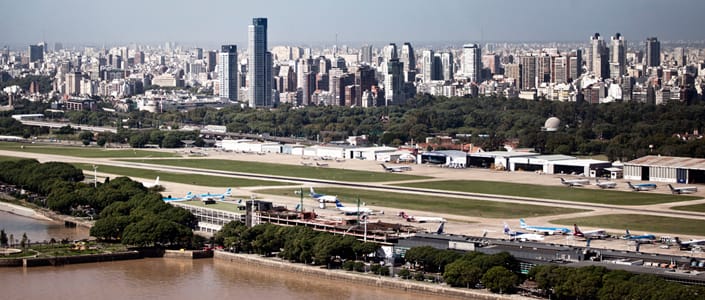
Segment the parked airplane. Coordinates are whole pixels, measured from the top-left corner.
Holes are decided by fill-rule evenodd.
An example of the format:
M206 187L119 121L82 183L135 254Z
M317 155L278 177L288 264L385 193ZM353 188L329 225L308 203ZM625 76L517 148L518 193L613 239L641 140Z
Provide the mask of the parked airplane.
M615 188L617 184L616 182L610 181L598 181L600 180L596 178L596 185L601 188L604 189L610 188Z
M316 200L322 203L335 203L339 201L337 197L337 196L321 194L315 192L313 187L310 187L310 191L309 195Z
M670 184L668 184L668 186L674 195L675 194L688 194L697 192L697 187L692 186L682 187L674 187Z
M327 167L330 166L326 163L323 163L315 162L316 166L319 167Z
M162 200L166 202L175 201L184 201L193 199L195 196L191 193L193 192L188 192L185 197L177 198L179 197L173 197L170 195L167 197L163 197Z
M520 226L522 229L531 230L536 232L540 232L546 234L567 234L571 233L571 230L567 228L563 227L558 227L536 226L530 226L526 224L524 218L520 219Z
M627 182L628 186L635 191L646 191L653 190L657 188L656 184L651 183L635 184L631 184L631 182Z
M153 183L149 182L142 182L142 185L146 188L150 188L155 187L160 185L159 180L160 179L158 175Z
M335 203L337 209L346 215L368 214L372 213L372 210L368 208L360 207L358 210L358 207L347 207L343 206L341 202L337 201Z
M692 239L688 241L681 241L677 238L675 238L675 241L679 246L681 250L691 250L691 249L705 245L705 239L698 240L694 240Z
M582 232L577 225L578 224L574 224L574 231L573 235L577 237L580 237L588 239L600 239L608 237L608 235L604 229L600 229Z
M389 167L384 164L381 164L385 171L390 172L401 172L410 171L411 169L412 168L407 166Z
M626 229L625 234L622 238L622 239L629 240L633 240L641 243L648 242L654 242L656 239L655 235L651 234L636 235L632 235L629 230L630 229Z
M562 184L573 187L576 186L590 185L589 184L589 179L579 179L565 180L565 179L561 177L560 179Z
M531 234L522 232L512 231L509 227L505 222L504 227L504 234L509 236L513 238L514 239L519 239L523 241L543 241L544 237L542 235L536 234Z
M411 216L407 215L404 211L400 211L402 212L399 212L398 216L410 222L426 223L430 223L434 222L443 223L447 222L445 218L439 217L433 217L415 216Z
M211 194L210 192L202 194L197 195L197 197L202 198L209 198L216 199L218 198L223 199L226 197L232 196L231 195L231 188L227 188L225 192L221 194Z
M312 166L313 164L309 162L307 162L301 161L301 163L300 161L301 165L306 166Z

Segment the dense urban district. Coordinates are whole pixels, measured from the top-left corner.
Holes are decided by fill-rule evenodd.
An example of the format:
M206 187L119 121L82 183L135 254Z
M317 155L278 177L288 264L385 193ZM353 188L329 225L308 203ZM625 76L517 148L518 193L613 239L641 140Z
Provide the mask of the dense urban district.
M702 42L660 41L656 36L633 42L618 32L608 39L595 32L582 43L473 43L413 48L412 43L312 48L286 45L267 47L268 19L255 17L248 27L248 48L229 44L213 50L179 44L94 46L39 42L20 49L3 48L0 53L0 179L4 200L71 218L90 227L90 235L107 249L188 249L252 254L291 262L409 280L439 282L462 289L486 289L495 293L518 293L554 299L705 299L705 262L701 254L705 240L629 233L620 237L600 229L580 232L577 219L594 228L608 221L609 230L633 225L662 233L703 237L702 186L705 182L705 46ZM72 255L87 254L81 250L66 250L66 240L34 244L23 234L21 243L2 229L0 245L10 258L38 256L52 246ZM446 234L445 226L462 233L474 222L494 228L508 218L520 219L521 232L513 231L506 222L501 232L470 235ZM192 193L189 188L228 187L224 194ZM523 217L565 225L575 228L527 225ZM668 183L671 195L665 195L654 182ZM401 209L397 217L385 215L383 209ZM623 242L636 251L621 251ZM440 223L436 228L421 227L427 223ZM653 253L644 257L642 245ZM156 182L135 181L156 177Z

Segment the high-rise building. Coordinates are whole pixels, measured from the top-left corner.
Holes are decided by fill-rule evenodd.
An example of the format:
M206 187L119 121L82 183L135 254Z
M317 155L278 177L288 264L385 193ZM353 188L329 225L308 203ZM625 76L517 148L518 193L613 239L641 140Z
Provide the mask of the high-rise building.
M410 43L407 42L402 46L401 53L399 57L400 60L403 64L404 69L403 72L404 82L411 82L415 81L415 78L417 73L416 68L417 68L416 63L416 59L414 50Z
M267 50L267 28L268 26L266 18L254 18L252 24L248 28L248 83L249 107L269 107L273 106L272 99L272 63L271 54Z
M567 65L568 71L568 82L572 82L572 81L577 79L582 74L583 70L582 49L576 49L569 54L568 67Z
M403 83L404 83L402 74L403 72L403 63L400 62L398 58L392 58L387 64L387 74L385 74L385 106L389 105L398 104L403 104L406 99L403 93Z
M569 58L565 56L557 56L552 58L552 63L551 82L556 83L567 83L567 79L569 75L568 64Z
M660 47L660 43L656 37L651 37L646 39L646 67L657 67L661 65L660 55L661 53Z
M66 78L65 85L66 85L65 92L68 95L77 96L81 94L81 84L82 76L81 72L71 72L66 74Z
M445 53L441 53L441 69L440 76L442 76L442 80L452 81L454 78L454 71L455 73L453 54L450 52L443 52Z
M591 38L591 42L588 55L589 62L588 66L590 71L594 73L596 78L603 79L609 78L609 50L606 46L599 33L595 33Z
M673 56L677 66L681 67L686 65L687 63L687 58L685 53L685 49L682 47L675 47L673 51Z
M40 44L36 44L38 45L29 45L28 55L29 57L29 62L32 63L30 62L42 61L44 58L44 46Z
M369 65L372 63L372 56L373 54L371 45L365 45L361 47L360 52L360 61Z
M477 44L467 44L463 46L462 71L463 76L467 78L471 82L480 82L480 72L482 67L481 62L481 50Z
M425 83L431 82L434 78L435 67L434 52L433 50L424 50L422 53L422 68L421 72L423 81Z
M485 54L487 55L482 55L482 64L484 68L488 68L490 70L490 74L499 74L500 69L500 65L499 56L496 54Z
M611 50L610 69L610 73L611 77L618 78L625 74L626 70L626 42L623 37L620 33L616 33L616 35L611 37L611 44L612 48Z
M358 68L355 72L353 82L359 89L356 94L357 97L356 102L362 102L362 94L366 91L371 91L373 86L378 85L375 76L375 70L369 66L363 65Z
M219 54L218 72L220 97L232 101L237 101L238 99L238 58L236 45L223 45Z
M207 51L205 59L206 59L207 71L207 72L211 72L215 71L216 64L216 60L217 52L215 51Z
M537 68L536 72L538 84L546 82L550 82L551 78L551 57L548 53L543 53L536 57Z
M194 55L196 59L203 59L203 48L194 48Z
M537 74L537 56L519 56L519 62L521 66L521 82L520 88L523 90L530 90L536 88Z
M521 88L521 83L522 79L521 74L521 65L518 63L513 63L509 64L506 64L504 67L505 71L504 74L506 78L511 78L515 80L515 85L517 88Z

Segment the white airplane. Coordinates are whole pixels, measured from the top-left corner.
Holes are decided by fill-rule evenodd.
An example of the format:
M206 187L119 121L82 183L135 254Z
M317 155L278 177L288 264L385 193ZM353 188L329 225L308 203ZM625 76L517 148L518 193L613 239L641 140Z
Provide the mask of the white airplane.
M381 164L381 165L385 171L390 172L401 172L410 171L411 169L411 167L405 166L393 167L389 167L384 164Z
M160 185L159 180L160 179L158 175L153 183L149 182L141 182L144 187L146 188L150 188L155 187Z
M536 226L530 226L526 224L524 218L520 219L520 226L522 229L535 231L536 232L553 235L554 234L568 234L572 231L570 229L563 227L558 227Z
M312 166L313 164L309 162L307 162L301 161L301 165L306 166Z
M670 184L668 184L668 186L674 195L675 194L688 194L697 192L697 187L692 186L680 187L674 187Z
M615 188L617 184L616 182L610 181L598 181L600 180L596 178L596 185L602 189L608 189Z
M173 197L170 195L167 197L163 197L162 200L166 202L177 201L184 201L193 199L196 196L189 192L188 192L185 197L177 198L179 197Z
M330 166L326 163L323 163L315 162L316 166L319 167L327 167Z
M627 182L628 186L635 191L646 191L653 190L657 188L656 184L651 183L635 184L631 184L631 182Z
M322 203L334 203L339 202L337 196L321 194L315 192L313 187L310 187L310 191L309 195L316 200Z
M589 179L579 179L565 180L565 179L561 177L560 179L562 184L572 187L579 187L585 185L589 185Z
M577 237L581 237L587 239L600 239L605 238L609 235L607 233L604 229L600 229L582 232L577 225L578 224L574 224L574 231L573 235Z
M223 198L231 196L232 192L232 190L231 188L227 188L225 192L221 194L211 194L210 192L197 195L197 197L202 198L221 199L225 199Z
M398 216L408 221L408 222L429 223L437 222L438 223L443 223L447 222L447 220L441 217L433 217L415 216L411 216L407 215L404 211L400 211L402 212L399 212Z
M509 236L513 238L514 239L519 239L523 241L543 241L544 239L545 238L541 235L537 234L530 234L522 232L512 231L509 227L505 222L504 227L504 234Z
M646 243L653 242L656 240L656 236L652 234L634 235L632 235L628 229L625 230L625 235L621 237L623 238L621 239L636 241L640 243Z
M675 240L676 242L679 246L681 250L687 250L695 248L699 246L705 245L705 239L697 240L692 239L688 241L680 241L677 237Z
M346 207L342 205L339 201L336 201L335 204L337 209L346 215L368 214L372 214L372 210L368 208L360 207L358 210L358 207Z

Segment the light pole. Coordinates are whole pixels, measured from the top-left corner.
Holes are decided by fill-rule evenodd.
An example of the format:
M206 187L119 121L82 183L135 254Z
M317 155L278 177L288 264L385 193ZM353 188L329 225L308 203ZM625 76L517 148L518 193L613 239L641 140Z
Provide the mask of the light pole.
M97 172L98 166L94 165L93 164L94 174L94 187L97 188Z

